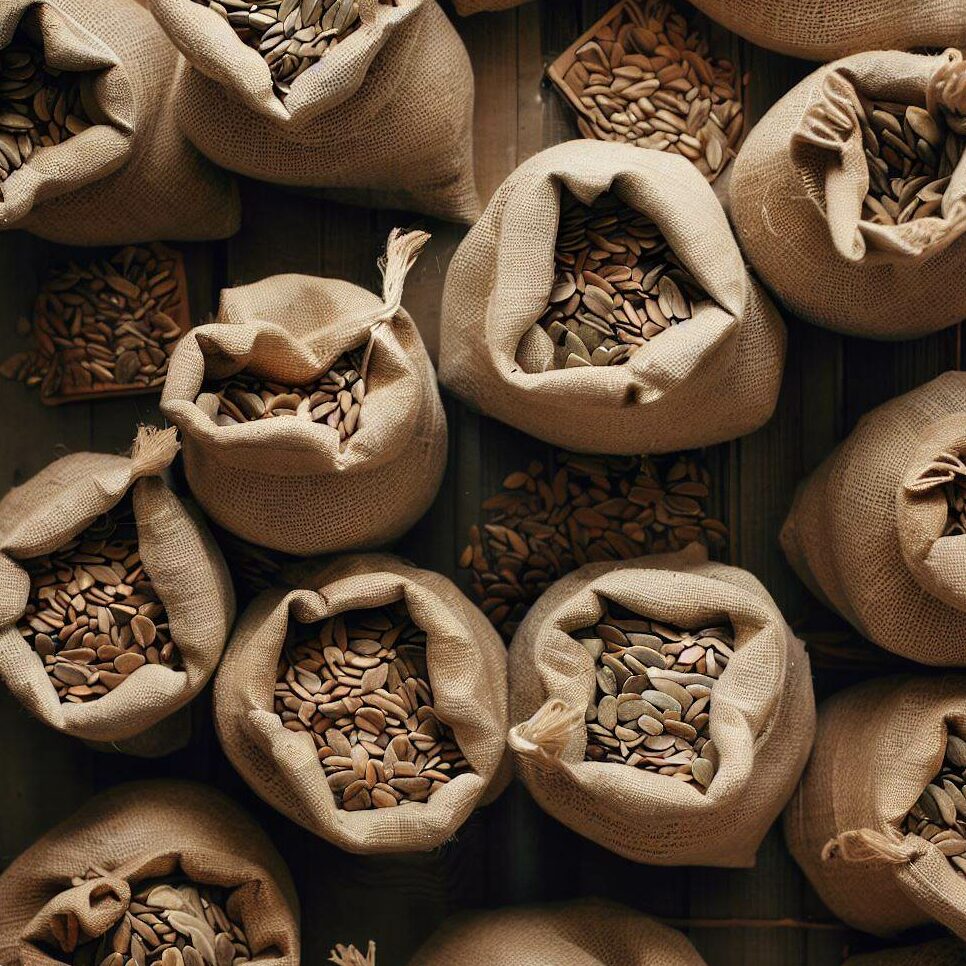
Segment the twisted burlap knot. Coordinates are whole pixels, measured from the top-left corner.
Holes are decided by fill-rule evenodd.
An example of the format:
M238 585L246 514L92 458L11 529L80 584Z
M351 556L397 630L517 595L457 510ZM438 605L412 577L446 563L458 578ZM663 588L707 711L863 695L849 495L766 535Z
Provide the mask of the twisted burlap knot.
M160 475L170 464L181 448L177 438L177 428L173 426L162 430L152 425L140 425L133 446L131 454L130 474L131 482L144 477Z
M559 758L565 748L574 729L583 719L583 715L559 699L550 699L531 718L510 730L508 742L513 750L521 754L540 755L552 758Z
M339 944L330 952L329 961L337 966L376 966L376 946L374 942L370 941L365 955L353 945L345 946Z
M822 849L821 856L823 862L843 861L849 863L879 863L897 865L909 864L921 854L921 849L913 836L902 837L899 833L887 834L868 828L862 828L843 832L828 841Z

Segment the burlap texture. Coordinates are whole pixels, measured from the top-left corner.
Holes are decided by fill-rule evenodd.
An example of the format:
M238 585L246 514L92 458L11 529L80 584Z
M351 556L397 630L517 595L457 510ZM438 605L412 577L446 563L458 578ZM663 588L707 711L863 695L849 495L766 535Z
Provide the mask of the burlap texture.
M240 220L239 199L233 180L200 155L177 128L170 94L179 57L149 12L133 0L8 0L0 10L0 48L8 45L21 21L38 26L49 64L67 71L94 72L85 87L94 125L56 146L39 149L28 162L4 181L0 201L0 228L20 228L61 243L90 245L117 244L160 239L179 240L223 238L237 231Z
M559 905L510 908L457 917L440 928L410 961L410 966L593 966L705 966L704 961L683 934L648 917L612 902L590 899Z
M949 938L907 947L887 950L850 957L843 966L964 966L966 962L966 947L961 941Z
M948 731L966 735L966 677L954 675L927 677L904 675L864 683L833 695L820 709L815 747L798 790L785 813L785 833L789 849L826 905L850 926L885 937L935 919L966 939L966 881L932 842L899 831L904 818L926 786L940 772Z
M944 453L966 452L966 373L950 372L867 413L845 441L799 486L779 538L787 558L800 577L821 600L844 616L861 634L882 647L923 664L946 666L966 665L966 536L942 537L948 514L942 476L925 485L919 480L937 475L927 467Z
M172 358L161 401L162 413L182 430L185 474L196 499L219 525L250 542L293 554L307 555L373 547L391 541L410 528L429 507L441 483L447 452L446 423L433 368L412 318L401 308L380 324L385 304L374 295L345 281L282 274L247 286L223 290L216 322L194 328L181 340ZM234 426L219 426L194 404L205 379L220 379L244 370L288 384L306 383L325 373L340 354L361 344L371 334L372 344L365 397L357 429L341 450L336 429L297 419L267 419Z
M197 512L187 506L159 477L177 450L176 444L154 457L136 454L133 458L93 453L77 453L60 458L0 500L0 677L26 709L57 730L89 741L116 743L142 734L187 704L205 685L218 663L234 620L234 594L224 558ZM156 591L167 612L171 635L181 654L183 670L176 671L160 665L146 664L106 695L82 704L61 703L36 651L26 643L16 625L26 606L31 581L19 562L57 549L122 500L131 491L141 556ZM155 435L173 442L173 429Z
M679 553L649 556L630 561L587 565L557 582L538 600L514 636L509 657L511 731L508 739L517 772L539 805L567 826L625 858L658 865L752 866L761 840L793 792L812 745L815 714L808 658L762 585L746 571L708 561L704 549L693 544ZM713 692L709 730L721 756L720 768L706 792L676 780L625 765L585 761L586 735L583 714L596 689L593 658L570 634L594 624L602 612L601 597L646 616L687 628L728 620L734 627L736 652ZM540 712L557 699L577 713L554 747L533 732Z
M695 6L731 30L760 46L796 57L826 61L867 50L902 50L966 45L966 8L957 0L828 0L820 3L803 4L797 0L693 0Z
M288 571L286 579L297 590L273 589L260 594L239 619L214 684L215 724L225 753L256 793L292 820L348 851L359 853L413 852L434 849L455 835L474 809L498 796L510 777L506 753L507 711L506 649L484 615L446 578L385 555L355 555L322 564L306 564ZM404 599L413 621L427 633L427 662L438 718L450 727L471 769L432 794L426 803L354 812L338 809L309 735L288 731L272 708L277 665L290 621L311 623L347 610L379 606Z
M286 866L260 828L228 798L202 785L177 781L153 781L121 785L92 799L69 819L52 829L10 864L0 879L0 961L8 966L54 966L65 961L57 939L69 915L78 918L82 943L101 936L124 914L139 883L165 875L185 876L199 883L233 889L226 910L244 929L256 961L265 966L296 966L299 962L298 901ZM70 878L85 875L92 866L109 873L73 888Z
M746 269L722 208L700 173L685 159L628 145L582 140L551 147L522 164L495 193L482 218L468 233L451 261L444 290L441 328L440 381L469 404L536 437L569 449L597 453L660 453L733 439L760 427L774 411L784 362L785 332L780 316ZM698 308L692 320L670 328L641 348L624 365L525 372L516 359L521 342L546 309L554 277L553 259L563 186L587 205L611 188L630 206L649 215L711 299Z
M457 11L460 15L467 16L480 12L487 11L499 11L509 9L518 6L528 0L455 0L455 6Z
M285 185L333 189L335 199L416 210L430 215L471 223L479 214L472 155L473 72L463 43L435 0L398 0L397 5L374 4L374 20L364 23L292 83L291 92L282 100L274 94L269 66L257 52L244 44L225 20L205 6L183 0L151 0L154 14L184 56L173 95L178 122L191 141L218 165L245 175ZM362 198L347 189L367 189Z
M742 248L759 277L797 316L836 331L880 339L915 338L958 322L966 312L966 160L961 160L944 195L940 217L927 217L889 228L861 220L862 201L868 189L868 171L858 119L861 97L926 106L931 83L935 104L959 127L966 104L959 82L965 69L957 51L935 57L882 50L849 57L814 72L776 103L750 134L736 159L730 189L733 222Z

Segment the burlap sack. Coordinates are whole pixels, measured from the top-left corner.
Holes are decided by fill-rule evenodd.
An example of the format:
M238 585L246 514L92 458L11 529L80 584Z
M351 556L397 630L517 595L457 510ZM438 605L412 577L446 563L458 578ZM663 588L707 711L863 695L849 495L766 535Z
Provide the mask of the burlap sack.
M836 331L882 339L912 338L958 323L966 312L966 160L961 159L945 192L941 217L926 217L888 228L861 220L862 201L868 189L868 169L857 114L861 112L859 97L915 104L945 114L953 130L966 131L966 69L957 50L936 57L879 50L850 57L815 71L775 104L749 135L736 160L730 188L733 223L745 254L762 281L798 316Z
M433 368L412 318L401 306L403 279L427 235L417 232L391 238L382 299L346 281L285 274L223 292L216 322L191 329L175 349L161 400L161 411L182 431L186 477L197 500L219 525L250 542L289 553L307 555L365 548L389 542L410 528L429 507L441 483L447 452L446 424ZM357 430L340 449L338 432L327 425L294 419L271 419L220 427L194 403L206 379L222 379L243 370L290 385L310 382L326 372L340 354L367 342L371 348L366 374L367 391Z
M47 239L70 244L103 245L163 239L203 239L228 237L239 228L240 212L237 190L231 178L213 166L193 148L176 126L170 94L179 57L149 12L133 0L7 0L0 9L0 48L8 46L21 21L39 29L48 63L65 71L90 72L84 87L94 125L58 145L41 149L4 181L0 190L0 228L22 228Z
M475 808L496 798L510 779L505 745L507 725L506 653L502 641L482 613L447 578L385 555L354 555L323 564L307 564L289 571L285 577L294 590L272 589L258 596L239 619L216 678L214 692L215 724L226 755L257 794L294 821L343 848L360 854L432 850L454 836ZM427 659L438 719L450 726L472 771L460 774L424 802L364 811L345 811L337 807L309 734L287 730L272 707L278 662L290 620L308 624L347 610L380 606L404 599L414 622L427 633Z
M948 731L966 737L966 676L919 677L906 675L871 681L839 692L821 706L814 749L801 783L785 814L785 833L789 849L826 905L848 925L885 937L935 919L966 939L966 882L935 845L915 835L903 835L899 829L907 813L942 766Z
M827 61L861 51L966 46L966 8L957 0L828 0L818 4L803 4L795 0L693 0L695 6L731 30L756 44L791 56Z
M693 166L683 158L628 145L582 140L551 147L522 164L495 193L483 216L465 238L450 264L444 291L441 328L440 381L469 404L536 437L572 450L618 454L660 453L733 439L760 427L774 411L784 361L785 333L779 314L746 270L725 216L710 187ZM587 205L611 188L629 205L649 215L710 298L687 323L673 326L637 351L624 365L526 372L517 361L518 349L546 308L554 277L553 254L559 221L561 188L566 188Z
M683 934L648 917L612 902L592 899L565 904L503 909L458 917L442 926L410 961L410 966L566 966L704 966L704 961Z
M401 0L393 5L371 2L361 4L364 23L297 79L284 100L275 95L269 68L259 53L242 42L224 19L206 6L184 0L150 0L156 17L184 57L173 94L177 118L184 132L204 154L223 167L251 177L287 185L333 189L337 200L409 209L470 224L480 214L472 167L473 75L468 55L455 29L434 0Z
M966 373L950 372L865 414L849 437L799 486L780 537L787 558L800 577L821 600L844 616L862 635L882 647L920 663L944 666L966 666L966 536L943 536L948 514L944 486L950 475L933 461L944 463L943 454L966 454Z
M201 884L233 889L225 911L243 927L256 961L265 966L296 966L299 962L298 901L286 866L264 833L229 799L209 788L181 781L154 781L122 785L96 797L14 860L0 878L0 961L7 966L52 966L71 960L72 945L64 940L72 922L77 924L80 945L102 935L124 915L140 882L170 875L189 878ZM107 873L77 886L70 886L71 878L85 876L92 867Z
M480 12L487 11L499 11L509 9L518 6L528 0L455 0L455 6L457 11L460 15L467 16Z
M704 548L694 544L679 553L648 556L629 561L587 565L555 583L535 604L513 638L509 660L511 729L508 741L517 772L539 805L567 826L625 858L658 865L752 866L758 845L792 793L807 758L814 734L814 706L808 658L762 585L746 571L708 561ZM734 627L736 652L713 692L709 732L720 753L721 765L706 793L682 782L626 765L584 761L587 740L583 714L596 689L593 659L569 634L594 624L602 612L601 597L649 617L687 628L728 619Z
M224 559L200 518L160 478L178 450L174 429L150 433L150 427L141 429L131 458L97 453L77 453L59 459L0 500L0 678L28 710L55 729L90 741L116 743L141 735L188 703L203 688L221 657L234 617L234 596ZM167 614L172 638L181 653L183 671L147 663L106 695L81 704L61 703L36 651L27 644L16 625L27 604L30 580L20 561L48 553L65 544L131 492L142 560ZM155 754L165 750L149 744Z
M955 939L950 938L897 949L893 949L849 957L844 966L964 966L966 962L966 945Z

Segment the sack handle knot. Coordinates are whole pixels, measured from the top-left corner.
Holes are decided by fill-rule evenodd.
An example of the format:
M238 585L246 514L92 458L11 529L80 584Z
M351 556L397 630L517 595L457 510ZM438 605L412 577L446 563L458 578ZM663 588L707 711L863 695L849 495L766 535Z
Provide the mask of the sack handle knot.
M376 945L374 941L369 940L366 956L353 945L345 946L338 943L330 953L329 961L337 966L376 966Z
M578 723L583 721L583 714L559 699L548 700L528 721L522 723L511 731L511 738L515 739L519 750L527 753L540 752L552 758L559 758L567 744L571 733Z
M162 430L152 425L140 425L132 448L130 472L132 481L143 477L160 475L170 464L180 449L180 444L177 438L177 427L172 426Z
M821 858L823 862L843 861L850 864L871 863L880 863L896 865L908 864L919 855L919 851L913 843L909 843L897 833L885 834L869 828L862 828L843 832L828 841L822 849Z

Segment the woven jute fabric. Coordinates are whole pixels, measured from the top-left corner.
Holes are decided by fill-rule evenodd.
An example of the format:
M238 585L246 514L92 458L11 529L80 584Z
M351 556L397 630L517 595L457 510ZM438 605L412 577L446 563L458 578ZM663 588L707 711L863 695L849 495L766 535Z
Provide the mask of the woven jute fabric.
M416 568L388 555L353 555L324 564L308 563L288 570L283 579L296 589L277 588L260 594L240 617L216 677L214 691L215 723L224 752L256 793L292 820L348 851L359 853L413 852L434 849L454 836L475 808L492 800L502 791L511 775L506 751L507 713L506 651L503 642L482 613L444 576ZM378 607L403 600L415 624L425 631L428 672L438 719L449 726L470 768L433 793L426 802L362 811L346 811L338 808L309 734L287 730L274 710L273 699L279 658L291 622L310 623L350 610Z
M444 289L441 329L440 382L469 404L540 439L577 451L630 454L667 452L736 438L761 426L774 410L784 362L785 330L777 311L747 272L723 210L702 175L683 158L628 145L582 140L551 147L525 162L496 191L480 221L469 232L451 261ZM527 372L517 360L521 342L545 311L554 278L554 254L563 188L588 205L608 191L653 220L682 262L710 297L687 323L673 326L638 349L625 364Z
M592 899L564 904L503 909L457 917L440 928L410 961L410 966L523 966L705 966L704 961L683 934L646 916L612 902Z
M134 0L7 0L0 9L0 48L8 46L19 25L38 32L48 64L66 71L85 72L85 105L90 108L93 126L55 146L42 148L4 181L0 204L0 229L19 228L57 242L85 245L118 244L159 239L182 240L221 238L234 234L240 224L240 204L232 177L216 168L191 145L176 125L170 94L180 57L149 12Z
M470 224L479 214L472 156L473 76L468 54L459 36L435 0L400 0L395 5L367 3L363 23L291 84L291 92L281 100L274 92L270 69L258 52L246 45L223 18L204 5L178 0L151 0L155 15L184 56L173 94L178 123L197 148L219 165L248 176L285 185L325 188L338 200L413 210Z
M543 809L572 829L626 858L657 865L752 866L761 840L792 794L811 748L815 716L808 657L763 586L746 571L708 561L704 549L693 544L680 553L649 556L630 561L587 565L557 582L538 600L514 636L509 655L511 729L508 740L517 773ZM709 731L720 753L721 765L707 790L624 764L584 761L587 741L584 713L596 690L595 661L571 633L595 624L609 600L647 618L690 629L729 621L735 630L735 654L713 690ZM545 711L560 701L570 713L566 725L551 736L541 724Z
M890 936L935 919L966 939L966 882L935 845L915 835L904 835L900 828L910 808L941 769L948 733L966 736L966 677L958 675L932 676L903 675L872 681L839 692L820 707L815 746L802 781L785 814L785 834L790 851L826 905L840 918L853 927L882 936Z
M232 890L226 911L244 930L255 960L268 966L296 966L299 962L299 914L297 897L285 864L261 829L228 798L199 784L177 781L152 781L121 785L92 799L75 814L43 836L8 867L0 878L0 961L7 966L54 966L70 960L73 950L64 948L59 940L69 919L76 919L81 943L97 939L114 926L127 910L132 896L143 882L171 876ZM92 868L105 873L73 887L70 879L85 876Z
M966 962L966 946L960 941L950 938L911 946L858 955L848 959L843 966L963 966Z
M499 11L509 9L518 6L528 0L455 0L455 6L458 13L464 16L466 16L485 11Z
M94 742L118 742L140 735L188 703L205 685L218 663L234 619L234 594L225 561L197 511L182 501L160 476L178 451L173 428L153 435L141 430L132 458L98 453L77 453L60 458L0 500L0 678L29 711L59 731ZM56 550L118 504L131 492L141 557L156 592L166 610L172 638L182 657L183 671L148 662L106 695L80 704L61 703L36 651L25 641L17 626L27 603L31 581L21 562Z
M862 635L882 647L920 663L944 666L966 665L966 553L963 536L943 536L948 517L944 475L929 467L945 453L955 456L966 453L966 373L950 372L867 413L845 441L799 486L780 537L786 556L800 577L821 600L844 616Z
M797 316L836 331L880 339L915 338L958 322L966 312L966 160L960 160L946 191L939 215L888 227L862 220L862 202L870 182L859 120L862 98L930 106L945 113L953 129L961 130L966 104L963 61L956 51L933 57L886 50L854 55L816 70L781 99L753 129L736 159L730 189L733 222L742 248L759 277Z
M966 8L957 0L826 0L820 3L803 4L795 0L693 0L695 6L731 30L760 46L796 57L826 61L867 50L906 50L914 48L966 47Z
M398 305L398 293L384 300L348 282L297 275L282 275L222 292L217 320L187 332L172 356L161 402L162 413L182 430L185 473L195 498L220 526L251 542L289 553L307 555L378 546L399 537L428 509L441 483L447 452L446 422L432 366L412 317ZM367 390L356 430L341 447L337 429L301 419L267 419L221 427L194 403L206 380L224 379L243 370L285 385L308 384L324 374L341 354L369 341L371 345L366 380Z

